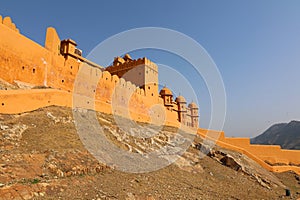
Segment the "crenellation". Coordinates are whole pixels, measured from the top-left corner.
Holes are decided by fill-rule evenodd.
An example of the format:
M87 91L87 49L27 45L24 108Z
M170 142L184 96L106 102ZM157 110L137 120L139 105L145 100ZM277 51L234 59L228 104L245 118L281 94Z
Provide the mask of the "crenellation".
M10 28L11 30L12 26L12 21L10 17L9 16L5 16L7 17L4 17L3 22L3 24Z
M9 16L7 16L3 18L2 17L1 15L0 17L0 22L12 30L18 32L19 34L19 29L17 29L17 26L16 28L15 22L14 24Z
M120 81L118 76L117 75L113 75L111 76L112 78L112 83L115 85L117 85L119 81Z

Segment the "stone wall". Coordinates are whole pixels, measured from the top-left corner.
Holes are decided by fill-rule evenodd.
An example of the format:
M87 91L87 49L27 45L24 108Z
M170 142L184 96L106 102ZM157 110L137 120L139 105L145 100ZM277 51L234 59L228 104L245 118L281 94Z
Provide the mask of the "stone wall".
M283 150L280 146L276 145L254 145L250 144L250 138L230 138L224 136L224 132L220 131L209 130L203 129L198 129L198 134L203 137L216 142L216 144L222 147L242 153L254 160L263 167L271 171L278 172L282 172L291 170L296 172L296 173L300 174L300 150ZM275 164L284 164L281 166L271 166Z

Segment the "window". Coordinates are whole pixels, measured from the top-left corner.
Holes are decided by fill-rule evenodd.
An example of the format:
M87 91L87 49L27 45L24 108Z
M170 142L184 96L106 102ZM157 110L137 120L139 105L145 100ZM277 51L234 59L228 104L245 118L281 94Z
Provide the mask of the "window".
M35 71L37 70L33 69L33 73L35 73Z

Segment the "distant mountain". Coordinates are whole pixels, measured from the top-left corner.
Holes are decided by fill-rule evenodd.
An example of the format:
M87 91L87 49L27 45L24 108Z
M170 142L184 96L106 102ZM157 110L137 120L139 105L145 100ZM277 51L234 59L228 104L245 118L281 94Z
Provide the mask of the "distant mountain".
M300 150L300 121L292 121L288 123L281 123L273 125L268 129L260 135L256 137L251 139L251 143L254 144L268 144L279 145L284 149L295 149Z

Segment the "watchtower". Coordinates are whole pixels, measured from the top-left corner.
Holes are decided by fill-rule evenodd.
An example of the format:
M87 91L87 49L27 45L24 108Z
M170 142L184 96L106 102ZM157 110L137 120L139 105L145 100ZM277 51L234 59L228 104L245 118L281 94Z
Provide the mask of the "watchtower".
M184 97L182 96L178 96L175 101L176 101L178 108L178 118L179 122L180 122L185 125L186 125L186 118L187 114L186 101Z
M172 106L173 99L173 95L171 91L171 90L166 87L165 87L159 92L161 93L159 93L164 102L164 105L167 107L172 107L173 105Z
M119 77L131 82L137 86L145 90L145 95L150 98L153 97L158 98L158 68L156 64L152 62L148 59L144 57L136 60L131 59L130 55L128 54L127 54L123 57L116 57L114 60L113 65L109 66L105 70L109 71L112 75L116 75Z
M199 119L197 118L199 118L198 114L199 114L198 110L199 110L198 106L193 102L189 104L188 107L190 109L191 125L192 127L197 128L198 128L199 124Z

